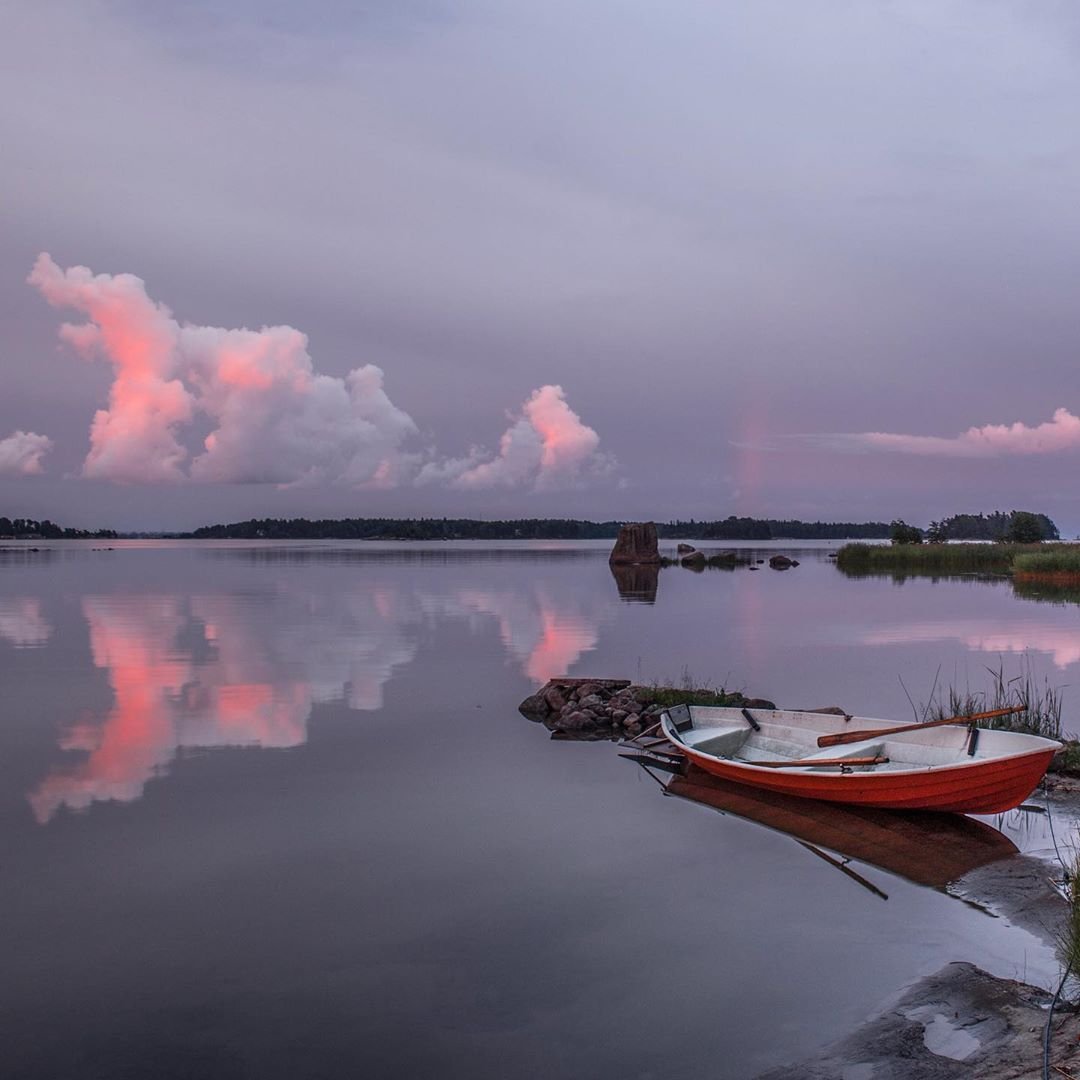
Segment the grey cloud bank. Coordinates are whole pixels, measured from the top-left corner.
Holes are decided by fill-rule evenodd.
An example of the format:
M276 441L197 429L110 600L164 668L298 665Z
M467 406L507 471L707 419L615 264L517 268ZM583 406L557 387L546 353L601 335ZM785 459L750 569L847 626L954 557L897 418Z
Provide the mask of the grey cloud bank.
M975 3L545 4L132 4L57 1L8 5L0 15L0 177L0 326L4 327L0 432L42 432L54 442L43 476L0 477L0 500L14 512L130 527L181 527L227 516L406 513L649 515L935 516L956 510L1021 505L1044 509L1071 531L1080 527L1071 487L1076 451L998 458L953 455L930 477L916 454L838 455L828 445L788 450L780 435L796 432L883 432L950 441L952 433L1017 421L1034 430L1056 411L1079 412L1076 308L1080 84L1077 21L1067 6ZM110 373L55 349L55 316L22 282L42 249L60 264L139 274L168 305L210 327L291 326L304 330L321 376L343 381L359 359L382 370L395 407L415 423L417 443L469 463L471 446L494 446L523 419L503 414L539 386L557 386L623 470L580 474L572 491L433 485L356 493L314 481L300 490L217 483L172 487L166 500L81 477L93 414L109 405ZM204 415L188 431L196 443L213 430Z

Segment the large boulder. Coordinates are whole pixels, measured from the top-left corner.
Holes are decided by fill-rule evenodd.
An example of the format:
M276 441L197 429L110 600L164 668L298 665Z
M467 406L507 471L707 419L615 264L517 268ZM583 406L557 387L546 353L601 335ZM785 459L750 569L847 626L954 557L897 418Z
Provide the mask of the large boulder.
M658 549L656 526L652 521L644 523L629 523L622 526L615 544L609 558L609 563L613 565L657 564L662 561Z
M685 543L679 543L677 546L677 554L680 556L688 555L696 550L693 546Z
M681 565L688 568L698 570L704 570L707 561L705 554L700 551L695 550L681 557Z
M769 566L776 570L785 570L791 568L793 564L792 560L786 556L780 554L772 556L769 560Z

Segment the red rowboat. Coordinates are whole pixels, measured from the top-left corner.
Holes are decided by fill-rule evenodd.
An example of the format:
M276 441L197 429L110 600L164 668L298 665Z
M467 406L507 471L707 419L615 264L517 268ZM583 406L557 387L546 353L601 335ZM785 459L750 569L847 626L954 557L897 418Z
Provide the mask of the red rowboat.
M697 766L716 777L769 791L851 805L971 813L995 813L1018 807L1037 786L1062 744L1056 740L1008 731L976 728L960 717L954 725L912 725L899 731L893 721L800 711L678 706L660 716L664 735Z

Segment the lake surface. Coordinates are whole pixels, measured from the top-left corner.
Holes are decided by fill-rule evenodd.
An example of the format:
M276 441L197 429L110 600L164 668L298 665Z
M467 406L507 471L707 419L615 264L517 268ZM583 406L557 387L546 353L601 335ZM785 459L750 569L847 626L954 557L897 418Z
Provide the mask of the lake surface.
M1080 664L1078 608L1018 599L1007 582L848 580L826 558L835 545L768 544L802 561L792 572L662 570L656 590L618 587L607 566L608 544L125 543L106 551L73 542L0 552L0 835L3 871L2 980L5 1074L22 1078L717 1077L743 1080L844 1034L909 982L959 958L1003 975L1048 984L1059 974L1052 950L1026 932L947 895L874 868L855 866L887 900L776 831L671 797L607 743L561 743L516 713L517 704L550 676L564 674L720 684L797 708L839 704L852 713L908 718L936 680L985 688L987 665L1075 686ZM1046 853L1042 822L1019 812L988 820L1023 848ZM1066 727L1076 710L1066 689Z

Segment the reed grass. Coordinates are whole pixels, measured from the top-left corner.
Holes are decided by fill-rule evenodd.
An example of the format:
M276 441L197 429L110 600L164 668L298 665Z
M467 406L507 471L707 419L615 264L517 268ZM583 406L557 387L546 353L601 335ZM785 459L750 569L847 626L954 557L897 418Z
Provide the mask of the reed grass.
M1074 575L1080 580L1080 545L1057 545L1048 548L1018 553L1013 560L1013 570L1018 575Z
M748 699L743 694L736 691L727 691L723 685L714 685L707 682L702 682L693 676L688 668L684 667L677 684L654 680L639 697L648 699L649 703L659 705L664 708L670 708L680 704L722 707L739 707Z
M894 577L967 575L976 574L996 575L1015 574L1022 579L1051 578L1056 577L1060 580L1073 576L1080 583L1080 544L1071 543L1049 544L963 543L941 544L875 545L855 543L843 546L837 554L836 564L847 576L890 575Z
M1056 935L1057 953L1058 959L1073 985L1074 989L1080 984L1080 856L1074 853L1071 865L1064 869L1068 886L1068 894L1069 906L1066 921Z
M991 544L985 543L879 545L855 543L843 546L837 554L836 566L850 576L893 573L939 575L979 573L1008 573L1017 554L1034 550L1036 545Z
M1026 662L1017 675L1008 677L1002 663L996 668L988 668L989 687L979 690L951 686L934 688L928 702L923 708L922 720L935 720L956 716L965 716L1003 708L1022 707L1025 711L984 722L983 726L1027 733L1062 740L1062 690L1051 686L1047 679L1039 680Z

